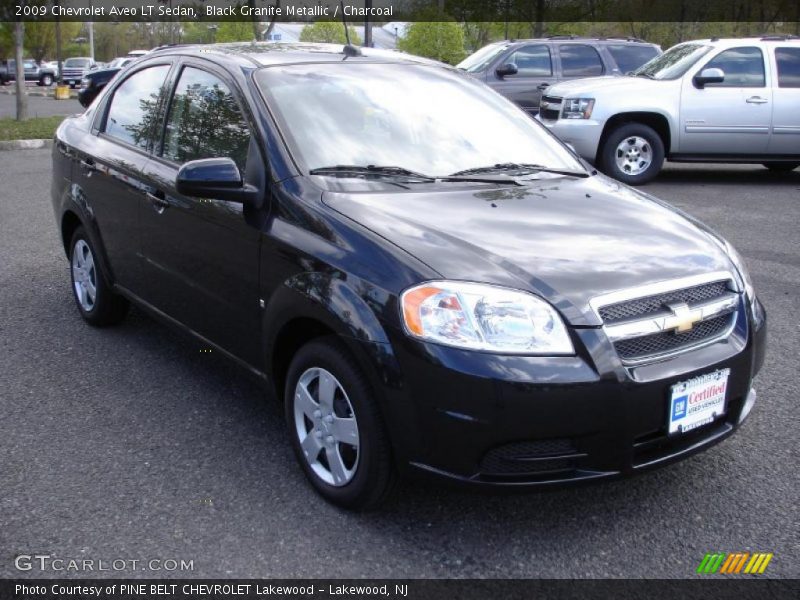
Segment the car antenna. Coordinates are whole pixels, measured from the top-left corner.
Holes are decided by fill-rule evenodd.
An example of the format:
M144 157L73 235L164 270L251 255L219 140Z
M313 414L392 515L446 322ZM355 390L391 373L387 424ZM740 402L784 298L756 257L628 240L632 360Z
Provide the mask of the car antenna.
M345 17L344 5L343 0L340 0L340 8L342 16L342 21L344 29L346 41L347 42L343 49L343 54L347 57L362 56L362 53L360 49L352 44L350 39L348 26Z

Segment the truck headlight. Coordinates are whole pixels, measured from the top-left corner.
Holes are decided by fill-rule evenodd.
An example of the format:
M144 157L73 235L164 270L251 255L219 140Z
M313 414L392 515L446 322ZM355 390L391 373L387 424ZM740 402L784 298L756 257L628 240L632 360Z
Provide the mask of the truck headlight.
M565 119L589 119L591 116L595 100L592 98L568 98L563 101L561 117Z
M90 82L89 78L84 77L81 81L80 83L81 87L85 88L89 87L90 83Z
M486 284L445 281L431 281L410 288L401 295L402 318L406 332L413 337L436 343L467 349L512 354L559 355L574 354L574 348L561 317L549 303L529 293Z

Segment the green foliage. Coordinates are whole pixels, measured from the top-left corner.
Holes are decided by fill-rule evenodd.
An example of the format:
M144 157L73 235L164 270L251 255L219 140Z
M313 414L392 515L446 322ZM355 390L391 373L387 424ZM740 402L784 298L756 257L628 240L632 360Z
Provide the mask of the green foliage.
M346 44L346 39L342 23L331 21L318 21L310 25L307 25L301 30L300 41L307 42L331 43ZM361 40L354 27L348 27L351 43L357 45L361 44Z
M399 49L409 53L430 58L451 64L455 64L461 61L466 55L464 46L465 42L464 31L461 25L453 21L420 21L412 23L408 28L405 37L400 40L398 44Z
M219 27L216 33L215 42L227 42L250 41L254 40L254 35L252 22L246 21L231 21L220 23Z

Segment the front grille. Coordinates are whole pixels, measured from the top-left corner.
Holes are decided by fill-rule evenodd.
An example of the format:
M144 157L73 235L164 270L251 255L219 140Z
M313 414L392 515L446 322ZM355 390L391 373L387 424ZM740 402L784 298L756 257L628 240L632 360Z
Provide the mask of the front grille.
M567 439L543 440L515 442L494 448L486 453L481 462L480 469L483 474L496 476L545 473L575 469L575 459L581 456L577 452L571 440Z
M560 113L562 100L563 99L549 96L543 96L540 105L540 115L542 119L549 120L558 120Z
M693 287L670 291L665 293L622 302L601 307L598 312L606 325L628 320L635 320L657 314L663 313L667 304L681 302L691 305L707 302L723 297L730 292L727 281L718 281Z
M715 338L723 334L731 326L735 313L729 313L700 322L687 332L680 333L673 331L663 332L619 341L615 342L615 349L622 360L638 360L667 353L694 346L706 340Z

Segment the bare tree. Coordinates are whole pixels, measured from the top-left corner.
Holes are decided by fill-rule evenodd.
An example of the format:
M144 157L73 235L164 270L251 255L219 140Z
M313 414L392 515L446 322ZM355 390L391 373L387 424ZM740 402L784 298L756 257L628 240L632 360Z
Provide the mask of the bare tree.
M15 23L15 56L16 78L16 118L20 121L27 119L28 113L28 102L24 69L24 32L25 26L23 21L17 20Z

